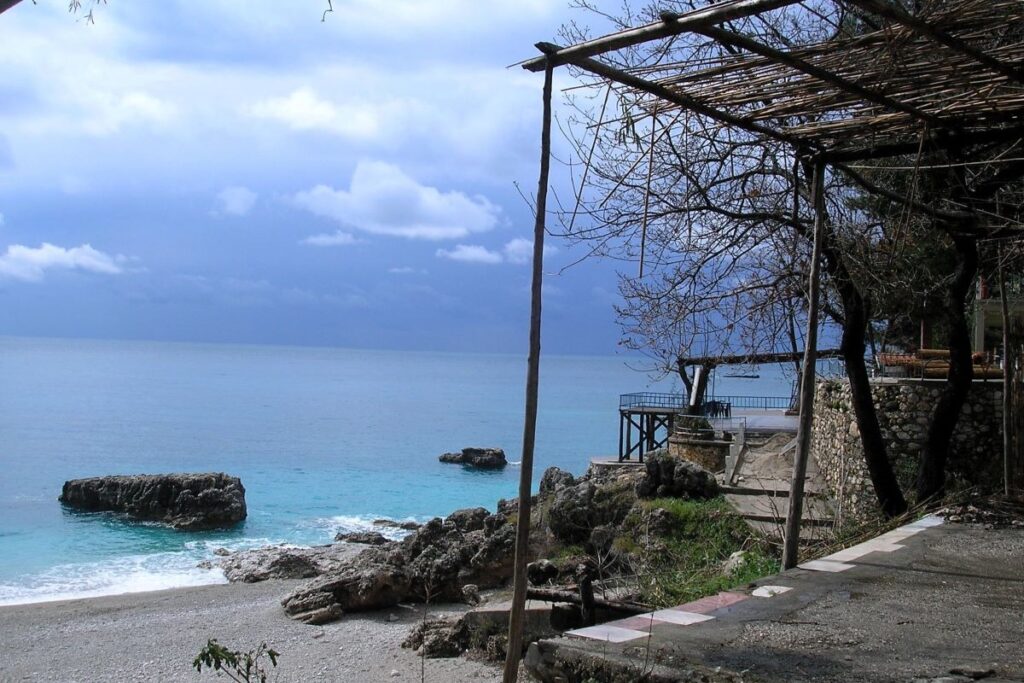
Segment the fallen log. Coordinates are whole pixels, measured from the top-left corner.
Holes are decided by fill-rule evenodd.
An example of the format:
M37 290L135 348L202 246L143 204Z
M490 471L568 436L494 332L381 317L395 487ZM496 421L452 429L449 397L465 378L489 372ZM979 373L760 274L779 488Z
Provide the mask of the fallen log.
M563 602L578 605L583 604L579 592L571 590L548 589L538 588L527 588L527 599L549 602ZM632 602L615 601L595 596L593 600L594 606L607 609L611 609L631 614L642 614L650 612L656 608Z

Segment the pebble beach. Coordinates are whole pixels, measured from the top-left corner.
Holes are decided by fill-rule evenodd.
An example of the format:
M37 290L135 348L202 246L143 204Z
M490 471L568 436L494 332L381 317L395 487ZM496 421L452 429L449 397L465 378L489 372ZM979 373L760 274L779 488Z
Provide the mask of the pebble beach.
M279 603L300 581L280 581L206 586L76 600L0 607L0 681L122 682L127 681L200 681L227 680L210 672L196 673L191 662L210 637L233 649L246 650L265 642L280 653L279 663L267 680L283 682L318 681L360 682L435 681L439 683L500 681L501 673L495 666L462 658L422 660L415 652L399 646L412 627L424 617L423 605L400 606L390 610L349 615L326 626L311 626L286 618ZM465 611L465 605L433 605L428 608L429 617Z

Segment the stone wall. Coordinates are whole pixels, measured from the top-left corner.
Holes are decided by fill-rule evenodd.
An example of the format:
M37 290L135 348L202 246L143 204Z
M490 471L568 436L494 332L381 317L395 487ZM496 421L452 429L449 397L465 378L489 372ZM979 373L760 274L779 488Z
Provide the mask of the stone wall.
M811 453L836 500L838 521L863 520L877 513L877 501L864 460L860 437L852 407L849 383L845 380L821 380L817 385ZM890 460L905 492L912 491L929 419L945 380L882 380L872 383L872 393ZM958 423L954 435L947 471L952 486L1001 486L1002 457L1001 416L1002 383L991 381L975 381Z

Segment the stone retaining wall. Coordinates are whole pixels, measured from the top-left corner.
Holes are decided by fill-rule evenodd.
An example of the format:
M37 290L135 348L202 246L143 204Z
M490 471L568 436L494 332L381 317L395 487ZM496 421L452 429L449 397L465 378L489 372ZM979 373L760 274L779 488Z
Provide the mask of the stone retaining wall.
M839 522L863 520L877 513L877 500L865 465L862 446L852 407L849 382L845 380L821 380L817 385L811 453L836 501ZM953 485L1001 486L1002 456L1001 415L1002 381L977 381L972 388L954 433L947 473ZM945 380L907 380L874 382L872 393L890 459L905 492L912 491L929 419Z

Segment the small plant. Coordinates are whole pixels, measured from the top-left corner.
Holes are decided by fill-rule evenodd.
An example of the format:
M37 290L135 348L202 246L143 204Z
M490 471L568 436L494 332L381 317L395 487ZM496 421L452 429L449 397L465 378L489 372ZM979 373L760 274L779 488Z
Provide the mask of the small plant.
M215 671L221 671L233 680L239 683L267 683L268 672L261 660L265 658L270 661L271 667L276 667L279 653L271 648L264 642L258 648L244 652L231 650L214 639L210 639L205 647L201 649L193 662L193 666L198 672L202 671L204 666Z

